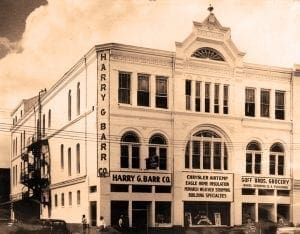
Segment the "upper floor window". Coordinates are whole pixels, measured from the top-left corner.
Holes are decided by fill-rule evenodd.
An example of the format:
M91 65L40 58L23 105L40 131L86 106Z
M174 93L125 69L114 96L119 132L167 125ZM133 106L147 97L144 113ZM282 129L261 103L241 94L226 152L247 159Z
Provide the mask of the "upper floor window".
M71 148L68 148L68 175L71 176L72 172L72 162L71 159L72 161L71 154Z
M223 88L223 114L228 114L229 112L228 108L229 104L229 85L224 85Z
M71 90L69 90L68 95L68 118L69 122L71 119L71 103L72 105L71 96Z
M147 168L152 169L154 169L158 167L161 170L166 170L167 168L167 142L165 138L165 137L160 134L156 134L152 136L149 141L149 152L147 164Z
M193 81L189 80L186 80L185 83L185 88L186 104L186 110L191 110L191 82Z
M251 173L260 174L261 172L261 158L262 154L261 151L261 147L259 143L255 141L251 141L247 146L246 151L246 173Z
M140 106L149 106L150 104L150 96L149 89L150 91L149 84L149 75L145 74L138 74L138 82L137 99L137 105Z
M80 146L79 142L76 146L76 171L79 175L80 171Z
M276 90L275 93L275 118L278 119L284 120L285 118L285 93L284 91L280 91Z
M159 76L157 76L156 79L156 107L161 108L168 108L168 88L167 77Z
M65 204L64 193L62 193L61 196L61 206L63 206L63 208Z
M255 89L253 88L246 88L245 93L245 114L246 116L250 116L254 117L255 115Z
M60 155L61 169L64 169L64 146L65 145L61 144L60 149Z
M220 85L219 84L215 84L214 89L214 113L219 113L219 89Z
M205 112L209 113L210 111L210 83L205 83Z
M270 90L261 90L261 117L269 117L270 115L270 109L269 111L270 105Z
M48 112L48 128L51 128L51 109L49 109Z
M81 102L80 97L80 82L78 82L77 85L77 115L81 114L80 113L80 100Z
M69 206L72 206L72 192L67 193L69 194Z
M193 135L188 143L187 143L185 155L185 168L199 169L228 170L228 153L225 139L218 134L213 131L209 130L201 130Z
M122 136L121 141L121 148L120 163L121 168L139 168L140 166L140 148L139 139L137 135L133 132L127 132Z
M55 194L54 199L54 206L57 207L58 205L58 199L57 194Z
M196 81L195 88L195 110L196 112L200 112L201 110L201 83L200 81Z
M192 57L194 57L198 58L214 60L219 61L225 61L225 60L222 54L218 51L212 48L208 47L204 47L197 49L192 55Z
M42 119L42 137L45 137L45 124L46 126L45 114L43 114Z
M81 197L80 190L77 190L77 205L80 205L81 201Z
M284 175L284 151L283 146L279 143L275 143L277 144L273 144L270 149L270 156L269 161L270 159L269 169L269 173L272 175Z
M119 84L118 97L119 103L131 104L130 103L130 99L131 81L131 74L127 72L119 72Z

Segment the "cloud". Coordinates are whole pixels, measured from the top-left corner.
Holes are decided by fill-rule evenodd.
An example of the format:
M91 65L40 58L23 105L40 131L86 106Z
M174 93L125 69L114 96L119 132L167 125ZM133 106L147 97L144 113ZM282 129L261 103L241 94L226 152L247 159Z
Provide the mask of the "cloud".
M4 37L0 37L0 59L4 57L5 57L6 54L13 53L18 53L22 52L22 48L20 42L11 42L8 38Z

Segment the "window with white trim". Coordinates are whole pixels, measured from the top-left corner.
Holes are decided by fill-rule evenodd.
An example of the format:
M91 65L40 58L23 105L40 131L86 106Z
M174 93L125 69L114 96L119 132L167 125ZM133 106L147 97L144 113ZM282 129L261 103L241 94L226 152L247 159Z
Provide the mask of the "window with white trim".
M137 99L137 105L140 106L150 106L150 102L149 81L149 75L145 74L138 74L138 82Z
M156 163L157 163L157 168L159 168L161 170L166 170L167 168L167 143L166 139L163 135L159 134L156 134L152 136L149 141L149 148L148 163L148 168L153 168L154 166L149 165L151 162Z
M164 108L167 109L168 107L168 81L167 77L161 76L156 76L156 107L160 108Z
M217 170L215 171L222 170L228 170L228 154L226 140L222 136L211 130L201 130L192 135L186 146L185 159L185 168L198 169Z
M120 167L123 168L140 168L140 145L138 136L134 132L130 131L124 134L121 139L121 143L120 162Z
M130 100L131 84L131 73L127 72L119 72L119 81L118 98L118 102L121 103L130 104Z
M261 165L262 157L261 146L258 142L254 141L252 141L247 145L246 152L246 173L257 174L261 174Z
M285 92L283 91L276 90L275 93L275 119L285 120Z
M260 110L261 117L270 117L270 90L268 90L262 89L261 92L261 112Z
M269 167L269 171L270 175L284 175L284 150L283 146L279 143L276 143L272 145L270 149Z
M245 116L249 116L254 117L255 115L255 89L253 88L246 88L245 91Z

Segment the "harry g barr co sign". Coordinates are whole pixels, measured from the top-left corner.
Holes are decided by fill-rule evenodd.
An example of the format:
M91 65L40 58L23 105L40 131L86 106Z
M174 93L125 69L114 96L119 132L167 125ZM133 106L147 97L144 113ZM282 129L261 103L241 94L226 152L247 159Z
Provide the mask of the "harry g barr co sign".
M271 189L286 190L290 190L291 188L291 180L290 178L270 177L247 176L242 176L241 178L242 188L251 188L256 189L254 188L263 189Z
M169 173L158 174L150 173L142 173L122 172L113 172L113 171L110 173L111 183L122 184L132 184L136 185L140 184L147 185L166 185L170 186L172 181L171 180L171 174Z
M98 144L97 149L98 147L97 164L97 175L100 177L108 177L109 175L109 116L109 51L102 51L98 53L98 80L97 84L98 88L98 120L99 118L98 127Z

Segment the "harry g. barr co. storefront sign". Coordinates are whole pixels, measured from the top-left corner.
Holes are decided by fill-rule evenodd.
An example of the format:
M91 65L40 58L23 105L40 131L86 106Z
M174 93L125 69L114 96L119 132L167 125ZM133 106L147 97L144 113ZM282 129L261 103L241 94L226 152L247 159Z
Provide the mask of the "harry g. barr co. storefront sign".
M186 200L213 201L233 201L233 174L217 173L182 173L182 177L183 199Z
M111 171L110 175L111 181L111 183L118 184L132 184L137 185L141 184L146 185L166 185L170 186L172 181L171 180L171 174L169 173L164 173L160 174L154 173L147 173L119 172L115 172Z
M286 190L290 190L291 188L291 180L290 178L270 177L247 176L242 176L241 178L242 188L251 188L256 189L254 188L261 189L271 189Z

